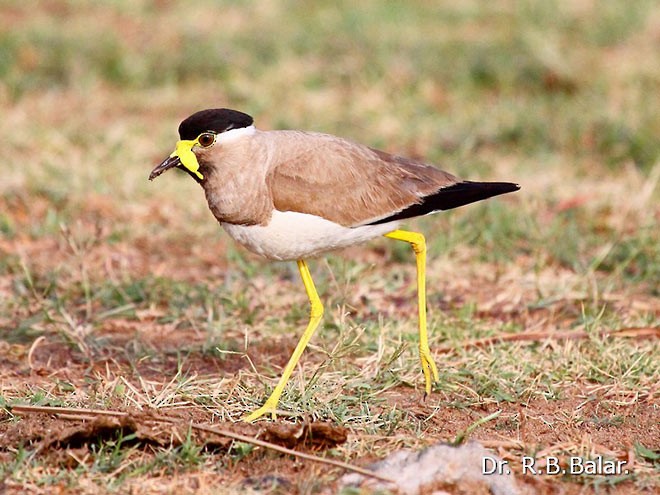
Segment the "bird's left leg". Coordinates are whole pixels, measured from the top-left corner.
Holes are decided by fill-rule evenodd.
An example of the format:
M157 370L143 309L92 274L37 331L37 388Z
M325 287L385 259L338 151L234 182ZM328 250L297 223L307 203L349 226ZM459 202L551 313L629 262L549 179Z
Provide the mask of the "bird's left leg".
M302 354L313 334L318 326L323 315L324 309L314 285L308 266L304 260L298 260L298 267L311 305L310 318L308 325L289 360L277 385L263 406L252 413L244 417L243 420L251 422L266 414L272 414L272 418L275 419L277 406L281 395Z
M426 245L424 236L419 233L400 230L396 230L385 235L385 237L403 241L410 243L416 255L417 275L418 306L419 316L419 348L421 364L425 379L425 392L427 396L431 393L432 379L439 382L439 377L436 365L432 357L428 343L426 315L426 285L425 281L426 263Z

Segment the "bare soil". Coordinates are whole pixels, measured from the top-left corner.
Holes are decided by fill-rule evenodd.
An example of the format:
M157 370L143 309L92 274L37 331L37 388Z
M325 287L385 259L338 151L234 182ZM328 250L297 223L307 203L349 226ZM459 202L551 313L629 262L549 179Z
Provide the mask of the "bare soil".
M397 407L420 419L426 418L423 435L428 439L452 439L486 414L502 411L497 420L483 425L471 435L510 463L515 472L520 472L521 455L558 455L562 457L581 440L587 450L635 464L634 442L642 438L647 445L660 445L660 418L657 396L652 390L644 397L637 397L632 408L626 403L631 397L612 397L609 390L578 381L565 389L564 397L556 400L533 399L525 403L484 403L481 408L435 407L435 400L451 400L441 394L424 400L419 391L399 385L382 393L383 401L373 405L373 413ZM145 380L162 380L175 375L182 363L177 351L183 347L189 349L184 360L184 368L200 377L230 376L250 366L245 358L235 353L220 357L201 351L203 337L191 330L168 331L155 325L145 332L143 323L116 320L103 325L95 334L95 341L105 343L86 355L73 345L54 335L33 345L1 343L0 374L3 382L20 382L23 387L55 387L62 383L77 390L87 390L99 374L131 377L140 376ZM8 462L17 445L37 450L49 464L73 468L91 455L90 445L117 435L137 434L133 442L145 456L153 456L157 447L177 446L184 442L191 423L211 425L245 435L257 437L303 451L317 452L346 442L345 430L326 423L324 432L301 437L293 424L279 422L252 424L219 420L211 413L196 408L150 411L127 408L119 402L106 404L109 409L128 412L123 419L104 418L82 421L50 414L33 414L0 423L0 455ZM183 476L181 482L186 490L203 490L219 483L249 487L256 490L277 487L273 493L295 492L299 477L337 477L338 469L258 449L221 474L199 473ZM520 481L535 493L591 493L592 488L545 477L521 476ZM250 351L255 365L284 365L295 343L293 338L276 347L264 341ZM197 433L193 439L199 446L226 459L233 441L217 437L204 436ZM154 351L149 359L134 361L124 351L137 340ZM156 414L173 422L168 425L150 422ZM364 466L377 458L368 455L355 461ZM627 493L624 484L617 487L617 493ZM379 438L373 442L389 442L393 439Z

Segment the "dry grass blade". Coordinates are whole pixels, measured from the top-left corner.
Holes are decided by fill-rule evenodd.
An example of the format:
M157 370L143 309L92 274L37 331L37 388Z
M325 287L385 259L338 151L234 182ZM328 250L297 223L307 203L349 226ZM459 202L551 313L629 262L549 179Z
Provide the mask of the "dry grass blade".
M340 468L387 482L394 483L393 479L344 462L325 458L301 452L268 442L220 428L215 428L190 422L189 427L195 430L213 434L261 447L303 459ZM85 420L99 416L125 417L130 416L128 412L77 408L53 407L17 405L9 408L12 413L23 414L32 414L41 413L61 415L67 419L74 419ZM152 421L172 424L178 422L174 419L160 416L153 416Z

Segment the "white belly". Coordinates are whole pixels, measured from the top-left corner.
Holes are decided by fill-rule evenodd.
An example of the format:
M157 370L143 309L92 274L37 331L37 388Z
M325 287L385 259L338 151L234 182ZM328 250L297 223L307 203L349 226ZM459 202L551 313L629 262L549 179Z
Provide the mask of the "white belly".
M352 228L343 226L314 215L294 212L282 212L274 210L269 224L265 226L245 226L221 223L222 226L233 239L251 251L270 259L279 260L296 260L315 256L324 252L359 244L397 229L399 222L392 222L384 224L360 226Z

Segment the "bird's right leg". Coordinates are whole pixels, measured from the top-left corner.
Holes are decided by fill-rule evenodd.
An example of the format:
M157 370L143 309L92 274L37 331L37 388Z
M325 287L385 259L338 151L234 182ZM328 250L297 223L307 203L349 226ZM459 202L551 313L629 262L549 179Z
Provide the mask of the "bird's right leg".
M425 380L425 394L430 395L433 381L439 381L439 377L437 367L432 357L428 342L426 306L426 244L424 236L419 233L400 230L396 230L384 235L386 237L407 242L411 245L416 256L417 276L418 306L419 320L419 345L420 359Z

